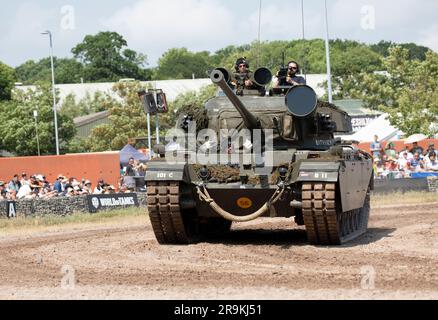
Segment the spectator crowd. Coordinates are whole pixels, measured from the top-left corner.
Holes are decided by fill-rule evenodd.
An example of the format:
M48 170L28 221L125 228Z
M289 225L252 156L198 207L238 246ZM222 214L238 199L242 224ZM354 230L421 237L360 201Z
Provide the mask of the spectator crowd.
M57 176L57 179L51 183L47 180L45 176L41 174L33 175L29 177L24 171L20 177L16 173L9 182L0 181L0 200L34 199L38 198L69 197L81 195L100 194L109 194L116 193L116 189L114 186L107 183L101 178L93 189L93 183L89 180L83 179L79 181L74 177L67 178L61 174ZM118 191L122 193L131 191L126 186L120 185Z
M426 151L414 141L412 148L406 147L402 150L396 150L393 142L388 142L384 149L378 139L378 136L374 136L374 140L370 145L370 150L373 157L373 166L375 178L401 178L410 177L412 173L421 172L438 172L438 152L435 148L433 143L429 145Z
M94 187L91 181L83 178L79 181L74 177L67 177L61 174L58 175L55 181L49 182L45 175L41 174L36 174L29 177L25 171L21 175L15 174L10 181L0 181L0 200L8 200L31 199L41 198L64 197L69 197L81 195L101 194L126 193L132 192L136 190L136 184L133 177L138 176L144 176L146 169L146 165L130 158L127 166L121 169L121 178L117 190L114 186L107 183L101 178Z

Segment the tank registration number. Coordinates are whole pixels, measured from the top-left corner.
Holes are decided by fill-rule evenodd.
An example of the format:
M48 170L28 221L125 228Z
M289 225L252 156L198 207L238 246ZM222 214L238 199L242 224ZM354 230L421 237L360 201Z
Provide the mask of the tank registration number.
M240 208L245 209L247 209L251 207L253 203L252 204L252 200L246 197L242 197L238 199L237 200L237 204Z

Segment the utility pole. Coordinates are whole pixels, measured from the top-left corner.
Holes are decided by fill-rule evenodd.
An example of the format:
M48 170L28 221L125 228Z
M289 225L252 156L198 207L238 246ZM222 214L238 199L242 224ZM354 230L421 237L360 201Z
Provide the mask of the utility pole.
M40 156L40 147L39 143L38 128L37 118L38 114L37 110L34 110L33 113L35 121L36 137L38 153L38 156Z
M50 43L50 50L51 64L52 84L53 105L54 119L55 132L56 150L56 154L59 155L59 148L58 129L57 116L56 105L55 84L54 64L53 59L53 47L52 36L51 32L48 30L40 34L45 34L49 35Z

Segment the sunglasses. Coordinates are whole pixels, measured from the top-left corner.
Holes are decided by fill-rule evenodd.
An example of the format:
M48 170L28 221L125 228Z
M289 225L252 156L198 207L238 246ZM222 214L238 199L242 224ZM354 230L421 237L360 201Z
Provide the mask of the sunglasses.
M242 67L246 67L246 65L245 64L241 64L237 67L241 68Z
M296 70L298 68L296 67L289 67L290 70Z

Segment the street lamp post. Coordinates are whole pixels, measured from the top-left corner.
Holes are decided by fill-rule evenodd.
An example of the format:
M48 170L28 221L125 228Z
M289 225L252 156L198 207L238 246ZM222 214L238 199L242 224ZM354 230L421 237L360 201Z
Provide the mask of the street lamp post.
M326 63L327 71L328 91L328 97L329 103L332 103L332 83L331 76L330 55L329 38L328 21L327 4L327 0L325 0L325 14L326 34L325 44L326 52Z
M59 147L58 130L57 115L56 106L55 85L54 63L53 60L53 49L52 36L51 32L48 30L40 34L45 34L49 35L51 53L50 51L51 59L51 64L52 84L53 105L54 117L55 132L56 148L56 154L59 155Z
M33 113L35 120L36 139L37 143L38 152L38 156L40 156L40 149L38 133L38 129L37 118L38 114L37 110L34 110Z

